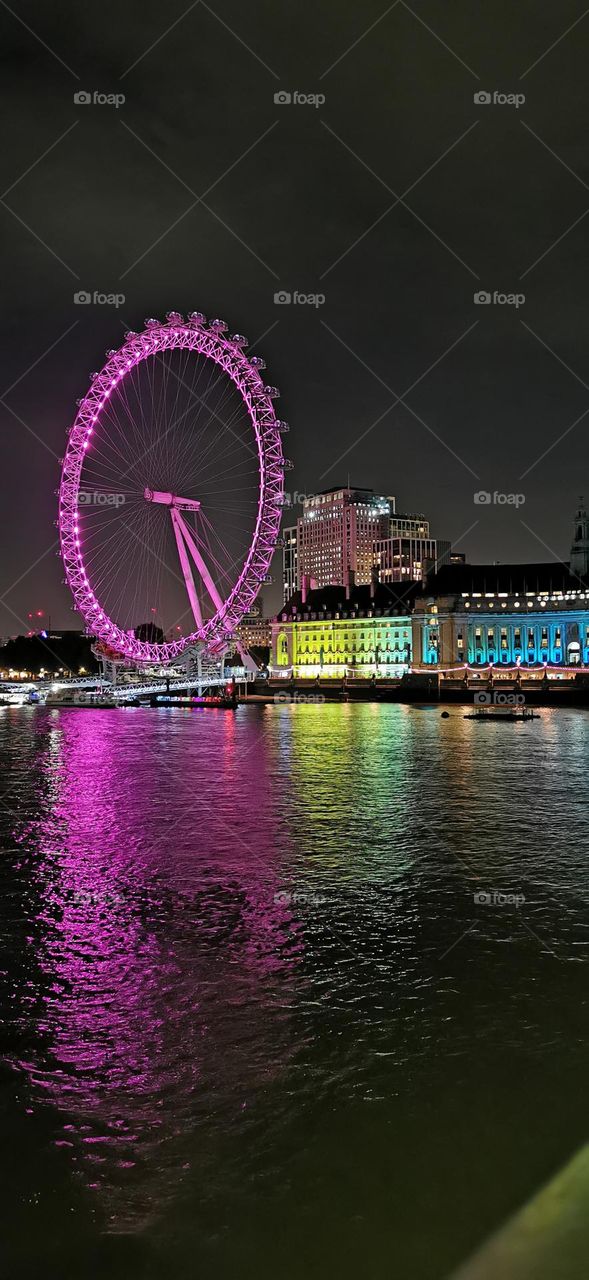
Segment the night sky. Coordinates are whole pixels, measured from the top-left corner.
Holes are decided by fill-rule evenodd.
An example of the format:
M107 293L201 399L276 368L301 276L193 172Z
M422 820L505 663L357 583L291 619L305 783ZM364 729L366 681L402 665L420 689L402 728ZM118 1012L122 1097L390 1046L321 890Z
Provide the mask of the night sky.
M551 5L509 0L385 4L387 0L241 3L71 3L0 3L3 115L0 221L2 232L0 559L0 636L27 630L27 612L43 607L54 626L77 626L56 548L56 489L66 433L89 378L124 332L173 308L223 317L268 361L268 380L281 388L280 414L292 424L285 450L295 463L286 487L301 494L350 480L397 496L399 510L424 511L436 535L451 539L473 562L568 559L575 502L589 487L589 361L586 350L589 171L587 156L589 19L580 0ZM74 304L76 290L126 295L122 306ZM275 305L278 290L326 295L323 305ZM478 490L526 496L520 507L473 502ZM522 304L474 305L477 291L526 295ZM121 105L74 103L78 92L126 95ZM326 95L324 104L274 103L278 92ZM474 102L479 92L526 95L521 104ZM277 604L279 582L265 604Z

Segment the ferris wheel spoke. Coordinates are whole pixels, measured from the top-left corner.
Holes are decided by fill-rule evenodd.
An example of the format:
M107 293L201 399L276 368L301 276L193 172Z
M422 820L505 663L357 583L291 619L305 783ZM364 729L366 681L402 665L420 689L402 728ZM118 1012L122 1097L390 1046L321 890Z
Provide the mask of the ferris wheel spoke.
M235 456L236 450L234 441L230 439L222 449L217 449L207 462L205 454L200 456L199 475L200 483L206 482L211 468L217 466L221 460L229 455L229 459ZM259 465L259 461L241 456L231 465L238 466L247 467L250 473L257 472ZM210 449L206 453L213 453Z
M212 416L217 421L225 428L226 424L218 411L214 409L209 406L209 411ZM255 452L249 445L245 447L255 456ZM226 394L229 394L229 389L228 387Z

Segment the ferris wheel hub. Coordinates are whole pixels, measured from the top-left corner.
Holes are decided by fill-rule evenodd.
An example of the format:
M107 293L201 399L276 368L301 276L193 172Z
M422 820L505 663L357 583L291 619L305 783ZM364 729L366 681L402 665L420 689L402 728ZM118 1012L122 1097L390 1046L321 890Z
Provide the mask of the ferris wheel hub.
M147 501L183 510L191 510L195 511L199 510L201 505L199 501L175 495L170 492L153 490L145 488L144 493L144 497Z

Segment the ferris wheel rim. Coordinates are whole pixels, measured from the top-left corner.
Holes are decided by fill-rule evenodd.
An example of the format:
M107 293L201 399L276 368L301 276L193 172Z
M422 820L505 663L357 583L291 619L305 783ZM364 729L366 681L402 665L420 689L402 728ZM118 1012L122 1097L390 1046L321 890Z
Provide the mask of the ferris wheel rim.
M256 357L248 357L243 350L245 340L239 335L225 337L223 321L209 324L197 312L186 321L177 313L170 313L165 323L150 319L140 333L128 331L121 347L108 355L107 363L92 378L89 389L79 404L78 411L68 436L59 489L59 535L66 580L89 634L131 661L165 664L181 656L186 650L200 643L210 651L224 646L255 599L268 572L279 534L284 494L284 465L280 425L274 409L275 388L265 386L260 370L265 365ZM139 639L113 621L94 593L84 559L79 526L79 493L83 463L91 445L94 428L114 388L139 365L151 357L173 350L191 351L213 361L230 378L242 398L255 437L258 466L258 499L255 526L244 564L221 609L188 636L159 643Z

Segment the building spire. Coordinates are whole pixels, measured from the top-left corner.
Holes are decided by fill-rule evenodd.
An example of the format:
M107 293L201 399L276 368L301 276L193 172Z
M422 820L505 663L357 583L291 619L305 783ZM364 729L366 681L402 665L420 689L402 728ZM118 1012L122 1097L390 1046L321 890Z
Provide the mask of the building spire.
M573 539L570 556L570 572L584 579L589 573L589 522L582 494L579 498L579 506L575 517Z

